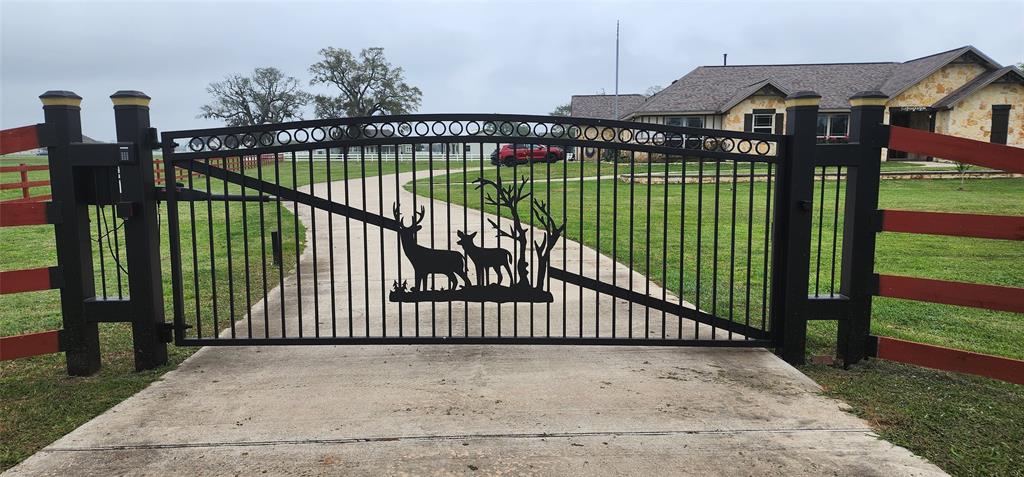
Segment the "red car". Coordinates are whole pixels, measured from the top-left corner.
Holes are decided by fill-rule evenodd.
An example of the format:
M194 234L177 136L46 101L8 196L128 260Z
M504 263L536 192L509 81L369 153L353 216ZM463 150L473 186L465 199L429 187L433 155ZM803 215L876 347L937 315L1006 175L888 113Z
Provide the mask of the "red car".
M531 162L554 162L565 159L565 153L562 148L554 146L535 145L527 144L504 144L499 149L494 151L491 155L491 162L496 165L500 164L510 166L516 164L525 164Z

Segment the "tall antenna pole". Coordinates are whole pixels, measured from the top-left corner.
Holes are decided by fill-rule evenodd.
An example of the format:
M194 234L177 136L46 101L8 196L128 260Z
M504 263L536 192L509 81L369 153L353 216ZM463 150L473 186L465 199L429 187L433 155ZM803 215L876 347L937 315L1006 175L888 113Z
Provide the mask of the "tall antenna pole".
M615 81L614 104L614 119L619 120L619 103L618 99L619 91L619 22L617 19L616 26L616 33L615 56Z

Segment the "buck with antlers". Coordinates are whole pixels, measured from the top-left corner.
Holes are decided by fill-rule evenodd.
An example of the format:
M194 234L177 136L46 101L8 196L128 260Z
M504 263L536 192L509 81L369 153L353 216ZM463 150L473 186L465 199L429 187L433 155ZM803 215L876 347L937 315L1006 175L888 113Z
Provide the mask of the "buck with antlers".
M501 248L488 248L476 246L473 241L478 232L468 233L458 230L457 235L459 239L456 244L463 246L467 256L474 262L478 285L487 285L489 281L490 268L494 270L497 274L497 283L501 284L503 277L501 270L503 266L509 275L511 280L513 276L510 267L512 260L511 252Z
M413 266L415 278L412 291L421 291L427 289L426 279L430 274L443 274L449 279L449 289L454 290L458 284L456 275L462 278L466 286L470 284L466 271L466 262L463 255L455 251L434 249L418 245L416 239L416 233L422 229L421 223L425 215L425 209L422 205L419 211L414 213L413 223L409 226L405 225L398 204L393 205L393 215L399 226L399 235L402 248L406 256Z

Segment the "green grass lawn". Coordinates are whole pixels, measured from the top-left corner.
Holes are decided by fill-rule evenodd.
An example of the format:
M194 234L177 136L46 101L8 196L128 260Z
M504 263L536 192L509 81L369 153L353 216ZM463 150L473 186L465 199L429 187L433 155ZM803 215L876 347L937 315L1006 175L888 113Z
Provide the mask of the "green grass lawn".
M567 236L614 256L622 263L629 263L629 216L634 222L633 264L647 272L647 248L651 259L648 276L672 290L679 290L679 263L685 264L683 295L706 310L716 306L721 317L730 310L745 318L747 303L744 282L729 300L730 273L746 278L747 218L752 217L753 239L748 253L763 257L764 215L765 184L736 183L737 209L736 261L730 253L733 185L723 183L719 188L720 221L717 271L713 260L715 185L686 185L686 213L681 220L677 215L684 196L681 185L632 185L637 207L629 206L630 185L610 180L580 182L577 168L569 181L538 182L533 185L537 198L549 199L558 218L566 210ZM823 386L827 394L848 401L858 415L870 420L884 438L908 448L957 475L1020 475L1024 454L1024 386L872 359L847 371L823 365L808 365L800 368ZM885 233L878 237L876 272L1019 287L1024 287L1024 246L1021 242ZM1024 360L1024 317L1018 314L883 298L874 299L872 331L877 334ZM882 181L880 208L1010 215L1024 215L1024 180L1017 179L959 180ZM815 198L825 197L822 227L821 295L831 291L831 250L836 181L815 182ZM808 333L809 355L834 355L836 330L834 322L811 322ZM433 192L425 179L416 184L418 194L443 198L448 184L435 176ZM481 208L479 191L453 188L451 200ZM812 242L811 293L815 282L818 212L815 208ZM701 223L701 290L697 293L696 223ZM763 281L763 267L750 267L752 287L758 291ZM755 292L750 301L756 323L763 303ZM612 242L612 217L618 213L618 241ZM702 213L698 214L696 197L703 194ZM753 209L747 205L752 186L755 198ZM582 190L584 208L580 216L579 198ZM670 233L664 236L666 211ZM515 177L503 171L502 181ZM649 192L651 214L645 211ZM619 202L611 200L617 186ZM680 248L681 224L686 226ZM597 200L599 183L602 196Z

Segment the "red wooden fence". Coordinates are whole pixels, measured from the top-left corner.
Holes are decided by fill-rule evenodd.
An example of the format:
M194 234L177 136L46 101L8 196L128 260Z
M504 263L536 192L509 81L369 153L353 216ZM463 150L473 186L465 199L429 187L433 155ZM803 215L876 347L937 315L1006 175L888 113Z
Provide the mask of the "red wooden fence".
M1024 313L1024 288L1011 287L879 274L877 296L1012 312ZM1024 241L1024 217L889 210L881 210L880 232L894 232L1006 240ZM1024 149L949 136L890 125L888 147L895 150L926 155L1009 172L1024 173ZM878 336L877 357L935 368L981 375L1024 384L1024 362Z
M22 198L0 202L0 227L53 224L49 211L49 202L40 202L50 199L50 195L31 196L29 188L49 186L49 181L28 181L28 172L49 169L46 165L29 166L22 164L18 166L5 166L0 168L2 173L19 172L20 182L0 184L0 190L22 189ZM0 337L0 360L5 360L60 352L60 329L14 336ZM53 266L33 269L0 271L0 294L17 293L51 289L56 288L60 282L58 270ZM18 128L0 131L0 155L39 148L38 125Z

